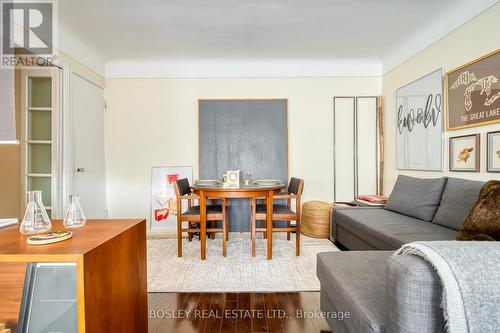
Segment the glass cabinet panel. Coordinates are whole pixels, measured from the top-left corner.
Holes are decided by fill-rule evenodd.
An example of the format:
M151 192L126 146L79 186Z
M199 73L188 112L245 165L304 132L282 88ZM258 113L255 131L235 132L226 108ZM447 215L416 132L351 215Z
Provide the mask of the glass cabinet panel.
M34 144L30 143L28 146L28 174L51 174L51 144Z
M52 81L50 77L29 77L28 82L28 107L52 107Z
M49 177L36 177L28 176L28 191L42 191L42 200L43 204L47 207L51 206L51 178Z
M52 119L50 111L40 111L28 110L28 140L39 140L50 141L52 137L52 127L51 123Z

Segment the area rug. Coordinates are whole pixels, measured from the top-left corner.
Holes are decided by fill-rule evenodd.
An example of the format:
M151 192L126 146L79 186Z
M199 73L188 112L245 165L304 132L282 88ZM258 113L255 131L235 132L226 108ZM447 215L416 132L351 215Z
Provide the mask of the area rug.
M251 241L248 233L231 233L227 245L227 257L222 257L222 239L219 235L215 240L207 239L207 256L205 261L200 260L200 242L196 239L190 242L183 238L183 257L177 257L177 239L148 239L148 292L270 292L319 291L320 285L316 273L316 254L322 252L339 251L328 239L316 239L305 236L301 236L301 253L299 257L295 256L295 234L289 242L284 234L277 234L273 236L273 260L266 260L267 241L261 238L256 240L256 257L251 257Z

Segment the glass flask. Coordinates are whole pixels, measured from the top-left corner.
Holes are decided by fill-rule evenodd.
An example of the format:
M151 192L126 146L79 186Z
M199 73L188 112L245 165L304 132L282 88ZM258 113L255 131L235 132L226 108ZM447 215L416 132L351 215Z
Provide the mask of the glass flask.
M47 232L51 229L52 225L46 210L43 204L42 199L42 191L28 191L27 193L28 201L26 210L22 221L19 230L21 234L37 234Z
M247 185L251 185L253 181L253 177L252 173L248 172L246 172L244 176L244 184Z
M84 226L86 222L86 218L84 214L83 210L79 202L79 196L75 194L71 194L69 197L69 205L64 219L63 224L65 228L76 228Z

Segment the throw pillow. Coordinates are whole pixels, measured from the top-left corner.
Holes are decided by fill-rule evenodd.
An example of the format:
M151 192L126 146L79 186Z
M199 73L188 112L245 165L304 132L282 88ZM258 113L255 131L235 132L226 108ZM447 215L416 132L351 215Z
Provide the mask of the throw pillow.
M487 240L491 241L500 240L500 181L494 180L486 183L481 190L478 201L474 204L457 236L457 240Z
M480 191L484 185L484 182L448 177L448 178L439 207L434 217L432 222L439 225L458 231L462 226L471 209L478 199Z
M389 197L385 208L392 211L426 221L432 221L441 200L442 194L447 180L446 178L424 179L400 175L397 180L394 188Z

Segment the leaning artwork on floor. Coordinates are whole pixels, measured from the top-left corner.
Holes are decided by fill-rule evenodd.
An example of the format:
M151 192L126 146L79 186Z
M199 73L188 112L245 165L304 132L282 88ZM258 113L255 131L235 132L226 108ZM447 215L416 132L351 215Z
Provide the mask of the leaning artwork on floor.
M396 90L397 130L396 135L397 153L397 169L437 171L442 171L443 161L443 127L442 68L431 73Z
M150 221L150 227L153 229L172 228L176 228L177 224L177 202L174 184L178 179L187 178L191 184L192 183L192 166L160 166L158 167L152 167L151 178L151 198ZM183 202L183 210L187 208L187 203Z

